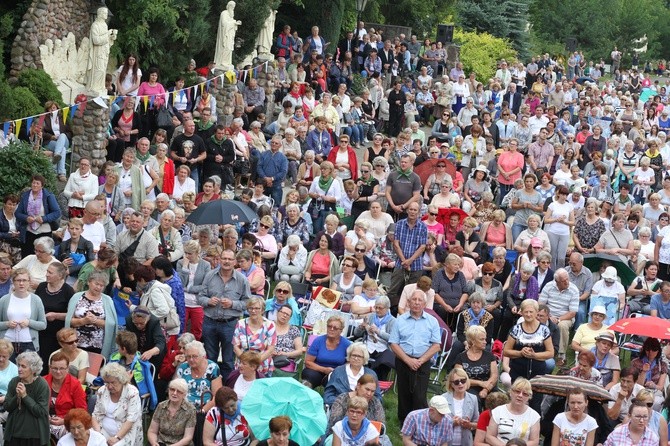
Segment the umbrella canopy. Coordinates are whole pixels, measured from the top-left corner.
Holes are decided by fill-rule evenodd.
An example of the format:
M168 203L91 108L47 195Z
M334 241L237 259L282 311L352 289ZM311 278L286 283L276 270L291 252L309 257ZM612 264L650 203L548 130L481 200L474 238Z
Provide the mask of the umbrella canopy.
M595 83L594 79L590 77L588 77L584 76L586 77L581 77L577 78L575 82L581 85L587 82Z
M660 339L670 339L670 320L652 316L647 317L638 317L621 319L612 325L608 327L608 330L616 331L621 333L641 336L652 337Z
M584 254L584 266L593 272L599 271L602 263L606 261L616 268L617 272L623 286L627 289L637 276L635 272L628 264L624 262L617 255L601 254Z
M445 159L429 159L414 168L414 172L421 178L422 185L426 183L431 174L435 173L435 165L439 162L444 163L446 166L445 172L449 174L453 179L456 173L456 169L453 163Z
M241 409L242 413L247 420L256 438L263 439L270 437L269 422L274 416L286 415L294 422L289 438L301 445L313 445L324 434L327 426L327 418L325 413L323 400L319 393L309 388L292 378L265 378L255 380L243 400Z
M588 398L601 401L609 401L613 400L609 392L602 387L590 381L570 376L560 375L542 375L531 379L530 382L533 390L542 393L565 397L570 389L576 388L580 388L584 390Z
M232 224L249 222L259 217L250 207L243 203L238 201L225 199L211 201L200 205L194 212L190 214L186 220L196 225L215 224Z

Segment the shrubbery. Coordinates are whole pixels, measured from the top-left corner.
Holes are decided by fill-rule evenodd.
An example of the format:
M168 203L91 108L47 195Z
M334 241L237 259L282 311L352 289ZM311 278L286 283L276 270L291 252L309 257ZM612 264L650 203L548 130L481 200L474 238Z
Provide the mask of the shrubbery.
M24 142L15 142L0 151L0 176L3 180L0 183L0 199L10 193L18 193L30 186L32 175L39 174L45 177L47 181L45 187L51 191L57 194L57 186L56 177L52 165L51 160L41 152L33 150L30 145Z
M26 88L32 92L42 106L48 101L55 101L62 107L66 106L63 102L61 93L58 89L49 75L44 70L38 69L26 69L20 72L18 79L18 85Z
M467 32L457 29L454 32L454 39L456 43L460 45L460 60L463 64L465 73L475 71L477 80L483 83L487 83L490 78L494 77L497 67L497 62L501 59L506 59L508 62L516 59L517 54L507 40L495 37L486 33Z

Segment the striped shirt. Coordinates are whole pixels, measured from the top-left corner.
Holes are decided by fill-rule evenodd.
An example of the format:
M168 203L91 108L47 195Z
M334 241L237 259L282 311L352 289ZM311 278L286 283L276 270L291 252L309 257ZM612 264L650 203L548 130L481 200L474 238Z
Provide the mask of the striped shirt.
M429 417L429 409L421 409L410 412L405 420L401 432L404 435L409 436L412 442L419 446L424 445L439 446L451 443L453 432L453 423L451 415L445 415L439 423L433 423Z
M396 226L395 239L397 240L401 250L405 259L409 259L421 246L425 246L427 242L428 230L426 225L422 221L417 220L413 227L409 226L407 219L402 219L397 222ZM422 270L421 256L419 256L411 263L410 271L417 271ZM396 262L396 268L402 268L401 262Z

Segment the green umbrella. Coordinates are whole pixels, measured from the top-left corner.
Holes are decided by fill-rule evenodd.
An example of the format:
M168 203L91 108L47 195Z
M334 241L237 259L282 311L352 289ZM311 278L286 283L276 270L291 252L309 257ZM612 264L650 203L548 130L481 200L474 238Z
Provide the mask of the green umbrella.
M623 286L627 289L637 276L635 272L627 263L623 262L619 256L606 254L584 254L584 266L593 272L599 271L600 268L603 261L607 261L615 268Z
M309 388L292 378L265 378L255 380L243 400L241 410L256 438L261 439L266 439L270 437L269 422L274 416L285 415L290 417L293 423L289 438L301 445L313 445L325 432L327 425L327 419L324 409L323 399L317 392Z

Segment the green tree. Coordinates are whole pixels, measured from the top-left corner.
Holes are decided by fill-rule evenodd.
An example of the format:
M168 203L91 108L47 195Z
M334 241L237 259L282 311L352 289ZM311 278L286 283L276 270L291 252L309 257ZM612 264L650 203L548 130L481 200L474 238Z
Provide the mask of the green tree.
M515 50L523 57L527 56L529 48L529 35L527 31L529 19L529 5L531 0L460 0L456 5L457 24L467 31L485 32L496 37L507 39L511 42Z
M481 82L485 82L494 76L497 67L497 63L500 59L513 60L517 57L517 53L512 47L509 41L491 35L487 33L468 32L458 29L454 30L454 38L455 42L461 45L460 50L460 60L463 64L465 73L475 71L477 79Z
M29 144L20 141L12 143L7 147L0 151L0 177L4 179L0 184L0 198L12 193L16 194L20 192L30 183L31 176L38 172L46 178L46 183L45 187L53 192L57 190L56 176L50 159L45 156L41 151L36 151L31 148Z
M121 60L129 53L137 54L142 67L156 66L162 70L160 81L164 83L183 71L192 57L206 48L213 47L212 43L215 39L216 32L212 30L209 20L210 10L210 0L109 0L108 5L113 14L111 27L119 30L117 41L112 50Z

